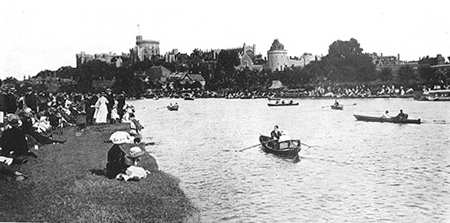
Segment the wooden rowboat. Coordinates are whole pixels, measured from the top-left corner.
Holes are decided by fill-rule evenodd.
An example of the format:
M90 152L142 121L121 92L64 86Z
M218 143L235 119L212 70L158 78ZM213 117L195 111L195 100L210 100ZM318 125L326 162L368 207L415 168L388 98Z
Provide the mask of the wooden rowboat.
M329 106L332 108L330 109L337 110L343 110L343 105L339 104L340 105L333 105Z
M278 142L270 137L262 135L261 135L259 139L262 146L262 150L265 152L274 154L282 157L291 158L297 158L299 153L301 149L301 144L300 140L287 140L279 142Z
M421 119L408 119L402 120L395 118L385 118L369 116L359 115L354 115L354 116L358 121L377 122L387 122L391 123L408 124L419 124L421 123Z
M298 102L282 103L281 104L278 100L277 102L279 103L269 103L266 105L271 106L298 106L299 104Z
M179 107L178 105L171 105L173 106L170 105L166 107L168 108L167 109L170 111L177 111Z

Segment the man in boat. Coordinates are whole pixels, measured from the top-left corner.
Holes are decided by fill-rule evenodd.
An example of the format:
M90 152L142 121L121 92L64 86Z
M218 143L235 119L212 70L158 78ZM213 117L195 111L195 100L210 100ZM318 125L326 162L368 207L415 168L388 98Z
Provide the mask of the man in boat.
M339 102L336 100L335 99L334 105L335 107L339 106Z
M392 117L389 115L389 111L387 109L384 114L382 116L383 119L389 119Z
M275 124L274 129L271 133L271 138L275 140L279 140L279 138L280 138L282 134L280 130L279 129L278 125L276 125Z
M276 125L275 124L274 129L271 133L271 137L274 142L273 142L275 146L274 147L274 148L279 149L279 143L278 143L280 138L282 134L282 133L279 129L278 125Z
M395 118L398 120L406 120L408 118L408 114L402 112L404 111L401 109L400 108L400 112Z

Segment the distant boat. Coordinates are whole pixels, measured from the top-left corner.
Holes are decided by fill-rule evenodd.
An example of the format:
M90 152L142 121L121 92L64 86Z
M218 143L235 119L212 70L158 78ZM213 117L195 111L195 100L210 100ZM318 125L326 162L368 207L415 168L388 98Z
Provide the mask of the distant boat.
M270 102L266 105L271 106L297 106L300 104L297 102L292 101L292 100L287 103L283 100L278 100L275 103L271 102Z
M177 111L179 107L176 103L175 105L171 105L167 106L167 109L170 111Z
M339 104L337 105L332 105L331 106L330 105L331 109L336 110L343 110L343 105Z
M194 97L192 96L186 96L185 95L184 100L194 100Z
M292 158L296 158L301 149L301 141L299 140L286 140L278 142L277 142L270 137L268 136L260 135L259 139L262 146L262 150L265 152L274 154L283 157Z
M431 90L425 93L424 95L424 99L428 101L450 101L450 89L446 89L442 90Z
M354 116L358 121L375 122L386 122L390 123L407 124L419 124L421 123L421 119L410 119L402 120L394 118L386 118L369 116L359 115L354 115Z

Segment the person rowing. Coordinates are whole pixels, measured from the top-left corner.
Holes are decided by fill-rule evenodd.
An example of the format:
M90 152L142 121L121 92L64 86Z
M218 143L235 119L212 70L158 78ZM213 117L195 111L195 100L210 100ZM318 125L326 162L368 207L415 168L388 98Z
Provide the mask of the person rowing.
M272 140L275 146L274 147L274 148L279 149L279 140L282 135L282 133L279 129L278 125L275 125L273 130L270 135L271 135Z
M339 106L339 102L336 100L335 99L334 106L337 107Z
M401 109L400 108L400 112L395 118L395 119L400 120L406 120L408 118L408 114L402 112L404 111Z

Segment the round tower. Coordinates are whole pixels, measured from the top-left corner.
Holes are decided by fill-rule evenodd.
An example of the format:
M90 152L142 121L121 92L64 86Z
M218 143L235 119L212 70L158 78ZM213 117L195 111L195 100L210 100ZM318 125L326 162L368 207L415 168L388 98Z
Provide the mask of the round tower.
M275 39L272 44L271 48L270 49L267 53L268 57L268 69L272 71L280 71L284 70L287 65L288 67L289 61L289 59L287 55L287 51L284 49L284 45L280 43L278 39Z

